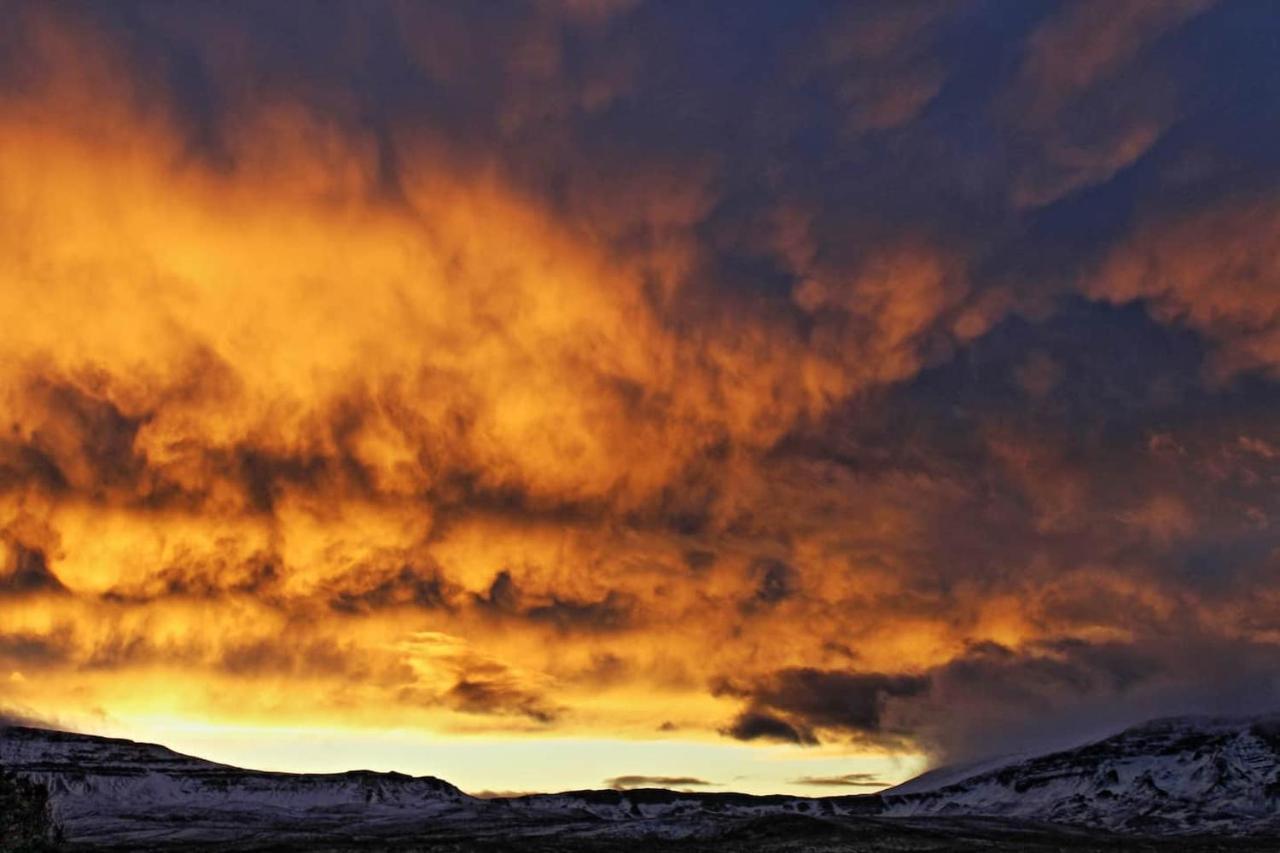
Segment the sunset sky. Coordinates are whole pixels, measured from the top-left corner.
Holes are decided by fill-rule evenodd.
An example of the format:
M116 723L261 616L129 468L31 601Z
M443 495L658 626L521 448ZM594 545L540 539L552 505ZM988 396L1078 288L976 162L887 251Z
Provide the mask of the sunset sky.
M816 794L869 792L940 763L1071 743L1151 716L1280 708L1280 485L1280 17L1272 0L877 0L873 2L589 0L0 1L0 718L149 741L243 766L290 770L380 769L437 775L477 793L636 785Z

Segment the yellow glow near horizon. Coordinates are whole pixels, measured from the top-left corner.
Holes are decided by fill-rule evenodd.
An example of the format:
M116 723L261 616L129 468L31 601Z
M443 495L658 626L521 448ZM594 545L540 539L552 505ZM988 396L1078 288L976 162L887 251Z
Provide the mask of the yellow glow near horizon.
M819 784L813 781L866 773L884 786L896 785L924 770L924 756L871 754L830 747L815 749L781 746L762 747L672 736L656 740L556 737L530 739L513 736L443 736L401 729L366 730L209 724L153 715L98 723L95 734L139 740L156 739L178 752L244 768L269 771L326 773L357 769L435 776L476 794L509 794L602 788L614 777L626 775L699 778L711 784L691 786L689 790L734 791L757 794L790 793L800 796L839 795L879 791L876 785Z

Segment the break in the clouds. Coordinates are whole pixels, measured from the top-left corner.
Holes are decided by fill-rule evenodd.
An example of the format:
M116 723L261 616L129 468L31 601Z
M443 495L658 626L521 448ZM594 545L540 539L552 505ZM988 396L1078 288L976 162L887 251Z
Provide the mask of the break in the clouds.
M0 677L13 706L72 719L168 719L537 736L665 737L963 756L1061 740L1153 713L1253 710L1276 702L1280 310L1275 229L1280 208L1278 14L1250 2L505 2L371 3L4 2L0 54L0 542Z

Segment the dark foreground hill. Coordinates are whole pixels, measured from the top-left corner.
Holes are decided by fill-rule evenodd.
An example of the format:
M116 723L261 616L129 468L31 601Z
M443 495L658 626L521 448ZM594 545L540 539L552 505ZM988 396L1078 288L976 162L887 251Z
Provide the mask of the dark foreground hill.
M75 849L495 851L779 851L1149 850L1153 851L1280 850L1280 728L1273 717L1229 720L1184 718L1152 722L1076 749L960 772L936 773L880 795L816 798L687 793L659 790L570 792L505 799L475 799L443 780L390 773L287 774L245 770L185 756L159 746L31 728L0 728L0 764L46 787L69 846Z

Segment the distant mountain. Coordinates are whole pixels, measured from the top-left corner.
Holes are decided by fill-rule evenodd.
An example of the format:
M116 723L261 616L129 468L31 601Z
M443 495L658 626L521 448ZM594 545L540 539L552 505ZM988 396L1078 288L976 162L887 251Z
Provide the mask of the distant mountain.
M933 850L942 836L951 850L1123 849L1127 842L1107 833L1184 839L1167 842L1143 841L1151 849L1201 849L1185 839L1194 836L1248 836L1247 849L1260 849L1260 838L1280 836L1280 716L1245 719L1184 718L1154 721L1084 747L1028 758L1009 758L934 771L881 794L820 798L645 790L569 792L498 799L475 799L441 779L364 771L329 774L295 774L249 771L185 756L156 745L22 727L0 728L0 765L47 786L68 839L80 845L124 848L328 850L369 849L472 849L470 844L514 844L484 849L649 849L645 844L674 838L697 842L709 850ZM802 836L807 840L799 847L787 840Z
M935 771L882 794L884 814L898 816L943 815L995 815L1150 834L1218 833L1243 834L1280 832L1280 715L1251 718L1173 718L1151 721L1095 743L1047 755L972 768L965 773Z
M476 801L448 783L435 778L360 771L332 774L292 774L249 771L182 755L163 747L123 740L20 727L0 728L0 766L45 784L68 839L81 842L158 843L240 841L257 836L288 839L337 833L356 836L390 829L410 832L420 823L469 817Z

